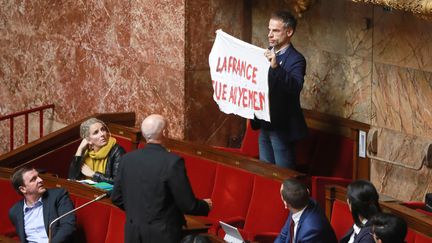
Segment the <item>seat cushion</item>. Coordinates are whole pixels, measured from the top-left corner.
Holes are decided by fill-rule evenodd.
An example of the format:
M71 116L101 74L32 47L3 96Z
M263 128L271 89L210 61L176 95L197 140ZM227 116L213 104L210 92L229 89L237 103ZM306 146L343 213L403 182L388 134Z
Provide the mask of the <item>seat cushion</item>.
M77 232L75 235L75 242L105 242L110 215L111 210L112 206L107 205L100 202L95 202L85 207L80 209L76 212L77 222ZM75 197L75 207L78 207L84 204L90 200L79 197Z
M214 189L212 195L213 207L208 216L209 219L215 223L220 220L227 218L238 216L241 217L245 217L248 209L253 187L254 179L254 175L250 173L240 169L218 164L216 174Z
M331 220L330 222L335 232L337 239L340 240L352 226L354 223L348 204L346 202L338 201L340 200L335 200L333 204L332 212L331 216Z

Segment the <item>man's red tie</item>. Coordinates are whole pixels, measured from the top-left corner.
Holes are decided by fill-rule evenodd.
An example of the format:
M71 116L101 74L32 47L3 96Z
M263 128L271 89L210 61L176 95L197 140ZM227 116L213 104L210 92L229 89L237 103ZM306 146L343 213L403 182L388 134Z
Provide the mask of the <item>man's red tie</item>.
M291 217L290 228L290 243L294 243L294 228L295 224L292 218Z

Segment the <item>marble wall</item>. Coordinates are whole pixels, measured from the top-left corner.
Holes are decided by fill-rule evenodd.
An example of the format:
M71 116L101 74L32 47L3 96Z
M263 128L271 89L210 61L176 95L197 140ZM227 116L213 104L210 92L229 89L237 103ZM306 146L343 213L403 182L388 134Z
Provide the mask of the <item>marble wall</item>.
M185 59L185 2L180 0L170 1L159 0L127 1L114 0L100 1L57 1L13 0L0 2L0 114L4 115L25 109L50 103L56 104L54 118L58 122L67 124L95 113L131 111L136 112L138 123L149 113L160 113L169 118L171 137L183 138L185 105L184 93ZM1 137L8 133L3 125Z
M185 94L186 102L185 125L185 139L193 141L202 142L208 144L226 146L240 146L242 134L245 127L245 120L237 116L222 113L214 101L208 62L208 57L215 38L215 30L220 29L240 39L247 40L250 30L243 27L251 23L247 13L247 1L211 0L199 0L197 1L188 1L186 13L186 65Z
M432 190L431 178L432 170L424 165L418 149L423 151L428 143L432 142L431 115L430 109L432 97L432 41L432 22L416 17L409 13L398 11L386 11L381 7L342 0L317 1L300 17L297 30L292 41L295 47L305 55L308 65L302 97L302 107L366 123L389 134L380 133L378 140L379 150L377 156L381 160L372 160L371 179L381 193L403 200L422 200L425 193ZM284 1L273 1L254 0L252 40L255 45L266 46L267 24L269 14L276 8L290 9ZM383 161L395 159L402 163L396 165Z

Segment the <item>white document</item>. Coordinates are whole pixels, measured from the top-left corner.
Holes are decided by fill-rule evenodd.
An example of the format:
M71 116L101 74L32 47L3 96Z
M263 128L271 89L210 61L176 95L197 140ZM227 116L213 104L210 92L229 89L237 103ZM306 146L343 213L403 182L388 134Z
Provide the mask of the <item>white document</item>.
M210 72L214 91L213 98L218 105L221 111L228 114L235 114L249 119L253 119L254 115L258 118L263 120L270 121L268 91L268 72L270 64L264 55L265 49L260 48L233 37L219 29L216 33L216 38L209 56Z

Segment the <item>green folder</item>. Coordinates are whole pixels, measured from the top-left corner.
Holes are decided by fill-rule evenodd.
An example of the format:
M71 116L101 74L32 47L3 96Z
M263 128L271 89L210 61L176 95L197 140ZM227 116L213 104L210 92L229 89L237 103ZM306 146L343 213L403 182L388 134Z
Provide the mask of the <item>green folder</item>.
M93 185L93 186L97 187L97 188L109 191L113 189L113 185L110 184L106 182L100 182Z

